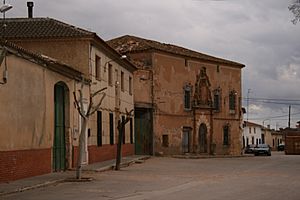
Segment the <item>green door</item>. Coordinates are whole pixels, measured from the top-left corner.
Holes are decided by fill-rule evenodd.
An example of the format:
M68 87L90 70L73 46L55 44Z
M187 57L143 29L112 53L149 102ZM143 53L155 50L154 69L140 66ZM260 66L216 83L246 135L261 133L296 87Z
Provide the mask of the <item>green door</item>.
M55 101L55 131L54 135L53 156L53 171L58 171L65 170L66 166L66 154L65 133L65 98L64 100L65 94L65 90L63 85L57 84L56 83L54 91L55 93L54 97Z
M153 141L152 132L152 126L151 109L143 109L139 108L141 109L135 109L135 153L138 155L152 155L152 146Z

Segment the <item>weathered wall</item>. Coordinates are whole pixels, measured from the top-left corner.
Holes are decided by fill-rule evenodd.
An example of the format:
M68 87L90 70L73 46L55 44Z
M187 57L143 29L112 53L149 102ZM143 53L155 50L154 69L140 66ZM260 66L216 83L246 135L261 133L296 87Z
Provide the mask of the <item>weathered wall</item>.
M196 142L196 150L198 143L198 132L201 120L203 120L209 128L206 140L210 142L210 135L213 134L212 142L216 144L216 154L234 154L236 155L241 153L241 131L240 127L241 119L240 111L241 89L241 69L227 66L196 61L186 60L183 58L165 54L153 53L154 88L155 122L154 126L155 138L155 149L158 151L164 151L164 153L180 153L182 144L182 127L192 127L194 136L193 138ZM213 122L211 122L211 117L206 115L204 119L200 114L196 116L196 127L193 126L193 118L192 111L188 111L184 110L184 92L183 87L190 84L193 88L196 81L196 76L204 66L211 84L210 89L211 92L217 88L221 88L221 108L220 112L213 112ZM233 90L237 92L236 109L234 113L229 113L229 92ZM223 127L228 124L230 128L229 138L230 136L230 145L223 146ZM166 148L162 147L162 135L169 135L170 148ZM201 108L197 112L201 112Z
M62 39L64 40L32 40L28 41L24 40L18 41L13 41L18 45L24 48L56 59L73 67L77 70L87 75L89 74L89 41L80 39L72 40Z
M75 112L77 112L73 106L72 93L76 84L72 79L65 77L26 60L10 54L7 58L7 63L9 74L8 83L0 86L0 130L0 145L1 159L7 160L0 163L0 169L3 165L12 171L9 172L0 170L0 177L6 177L7 180L12 180L51 172L52 161L51 157L54 138L54 85L59 82L64 82L69 89L68 98L70 100L69 107L66 114L66 142L67 148L66 157L67 163L72 163L72 156L71 152L72 148L73 126L77 126L77 121L73 121ZM34 157L36 166L32 167L32 160ZM13 178L10 173L16 174Z

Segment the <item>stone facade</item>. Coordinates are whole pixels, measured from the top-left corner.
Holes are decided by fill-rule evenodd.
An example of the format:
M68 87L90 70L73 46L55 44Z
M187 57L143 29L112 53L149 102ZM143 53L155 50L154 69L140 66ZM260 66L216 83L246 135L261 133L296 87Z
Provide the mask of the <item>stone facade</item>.
M132 62L138 66L138 71L134 73L135 109L148 109L143 115L149 114L151 120L152 138L148 142L142 141L137 141L143 143L141 146L148 146L152 147L150 154L171 154L194 153L202 153L234 155L239 155L241 152L241 125L242 121L241 108L241 70L244 66L240 64L209 56L186 49L172 45L165 44L132 36L125 36L108 41L108 43L118 51L125 54L130 58ZM145 134L142 129L135 129L136 137Z

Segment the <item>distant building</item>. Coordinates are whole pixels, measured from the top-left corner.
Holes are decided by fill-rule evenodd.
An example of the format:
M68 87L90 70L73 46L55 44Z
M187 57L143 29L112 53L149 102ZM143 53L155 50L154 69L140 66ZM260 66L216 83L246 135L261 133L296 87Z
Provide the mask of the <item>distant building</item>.
M294 154L300 155L300 128L290 129L287 128L283 130L284 135L285 139L285 153L289 155ZM299 126L299 123L298 124Z
M254 145L261 144L265 144L266 142L265 132L263 131L264 127L263 126L252 122L246 121L245 120L243 127L243 137L242 135L243 141L243 147L247 147L246 146L251 144Z
M134 75L135 128L136 148L136 154L161 154L205 153L225 155L239 155L241 151L242 112L241 101L242 96L241 91L241 72L244 65L239 63L204 54L171 44L167 44L133 36L126 35L118 38L113 39L107 42L121 54L126 54L130 59L138 68Z

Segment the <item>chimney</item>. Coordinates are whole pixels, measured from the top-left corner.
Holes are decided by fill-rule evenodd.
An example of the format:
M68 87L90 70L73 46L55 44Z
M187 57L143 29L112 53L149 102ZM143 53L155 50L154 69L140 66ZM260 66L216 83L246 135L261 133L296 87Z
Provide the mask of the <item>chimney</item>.
M32 18L33 16L33 10L34 2L27 2L28 12L28 18Z

